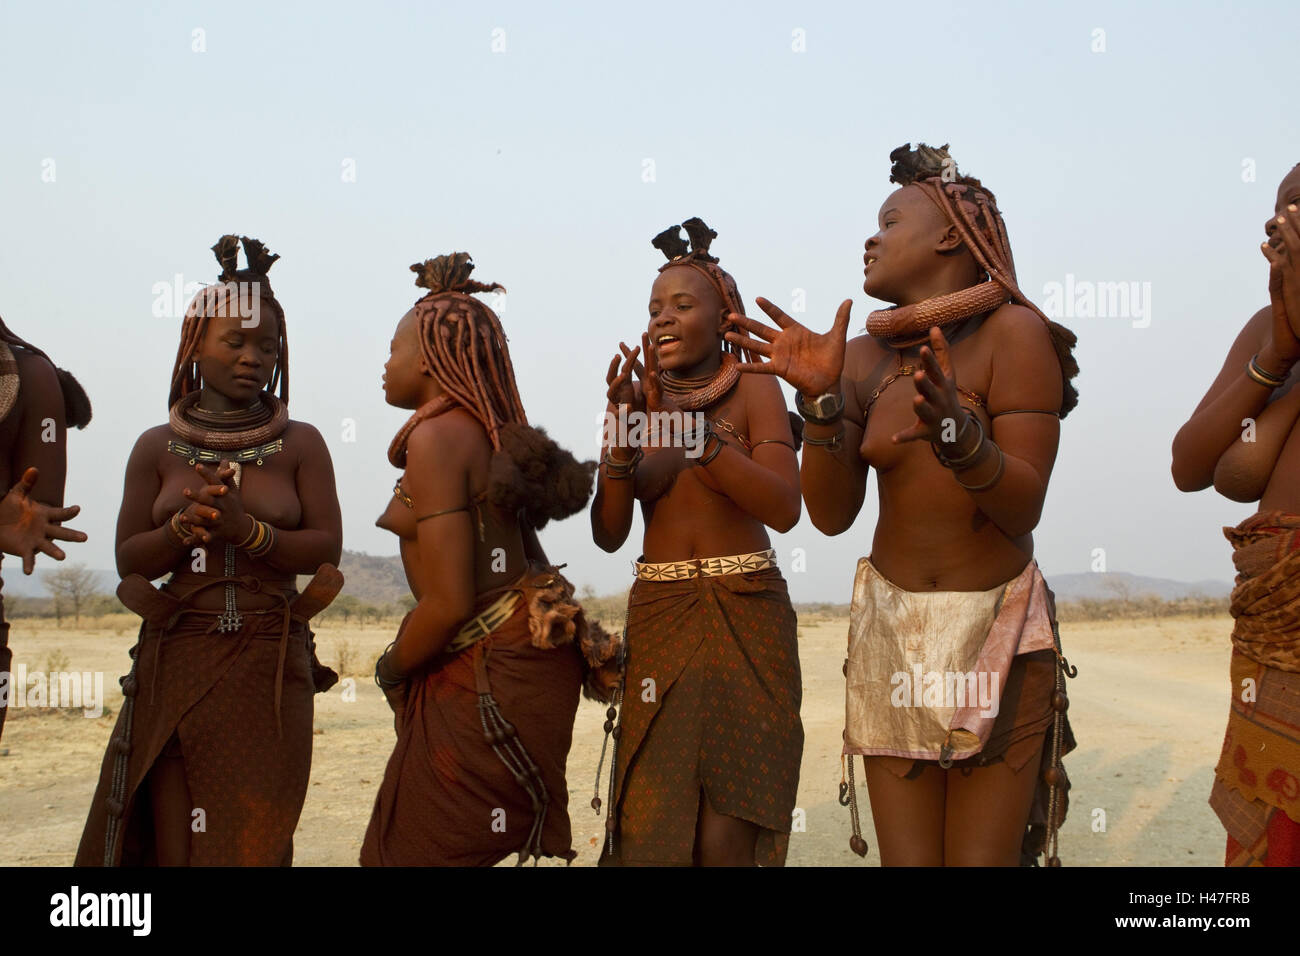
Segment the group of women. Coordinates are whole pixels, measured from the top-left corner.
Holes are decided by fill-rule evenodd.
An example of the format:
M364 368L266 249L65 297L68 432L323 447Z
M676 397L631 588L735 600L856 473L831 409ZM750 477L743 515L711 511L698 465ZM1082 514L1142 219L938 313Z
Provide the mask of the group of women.
M470 256L459 252L411 266L422 295L396 325L383 383L387 403L413 412L388 449L400 476L378 525L396 534L415 604L374 669L393 711L396 739L363 841L366 865L491 865L509 856L573 858L565 767L580 695L607 705L605 750L612 751L602 865L780 865L786 857L804 746L796 617L767 529L788 532L806 509L818 531L838 535L854 524L874 469L880 510L870 554L857 563L848 640L841 802L850 808L851 848L863 856L854 759L860 756L882 864L896 865L1059 865L1056 843L1070 788L1061 759L1074 747L1054 602L1032 553L1064 416L1076 405L1074 335L1045 316L1018 288L1007 232L992 191L958 169L946 149L904 146L891 154L893 184L864 252L865 292L895 306L870 314L864 335L848 338L851 302L843 302L828 333L814 333L760 297L769 324L745 315L737 284L710 249L717 233L694 218L652 240L667 258L650 287L649 322L636 347L621 344L607 371L607 413L674 423L662 429L612 431L598 462L580 462L527 420L500 320L476 294L501 287L472 280ZM289 864L311 767L313 697L338 677L316 659L310 620L340 589L341 516L327 446L313 426L288 419L287 321L267 276L276 257L255 240L225 235L214 248L222 272L188 307L170 384L169 421L141 434L130 456L116 536L121 600L144 621L76 860L80 864ZM1296 863L1300 577L1296 364L1300 364L1299 166L1284 182L1267 228L1271 302L1242 331L1214 385L1174 443L1174 478L1184 491L1209 486L1261 509L1229 535L1237 552L1232 674L1236 691L1212 800L1229 833L1228 863ZM623 546L639 504L645 533L621 633L589 620L537 538L541 527L588 507L594 541L608 552ZM62 464L26 475L0 504L0 545L11 554L63 556L53 540L85 538L61 526ZM42 353L6 334L25 395L55 395ZM9 475L36 462L30 414L3 418ZM775 376L795 388L797 416L789 413ZM55 416L80 425L90 417L85 408ZM1239 441L1242 418L1255 421L1250 442Z

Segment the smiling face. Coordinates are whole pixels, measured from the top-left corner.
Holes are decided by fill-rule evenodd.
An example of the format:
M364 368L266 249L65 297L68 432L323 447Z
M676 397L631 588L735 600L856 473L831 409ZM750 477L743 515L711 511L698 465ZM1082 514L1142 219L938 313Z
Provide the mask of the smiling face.
M951 224L936 204L917 187L905 186L892 193L883 203L878 216L879 230L865 242L864 269L864 292L883 301L902 303L917 300L917 289L924 288L950 241Z
M386 403L395 407L414 410L433 398L441 389L431 375L422 353L419 340L419 325L415 310L411 309L399 321L390 344L390 356L384 367L384 374L382 380Z
M204 407L213 410L248 407L269 383L279 355L280 322L276 309L264 298L255 311L247 300L241 303L238 294L227 297L227 307L217 310L228 314L211 316L196 356L203 383L204 396L199 403Z
M661 369L669 370L684 376L706 374L717 368L720 361L723 329L725 318L723 301L714 286L697 269L688 266L668 267L659 274L653 285L649 305L650 320L648 330Z
M1277 230L1276 215L1288 215L1287 205L1295 205L1300 209L1300 164L1282 180L1278 190L1274 213L1265 224L1265 230L1268 237L1268 242L1275 250L1280 246L1281 238Z

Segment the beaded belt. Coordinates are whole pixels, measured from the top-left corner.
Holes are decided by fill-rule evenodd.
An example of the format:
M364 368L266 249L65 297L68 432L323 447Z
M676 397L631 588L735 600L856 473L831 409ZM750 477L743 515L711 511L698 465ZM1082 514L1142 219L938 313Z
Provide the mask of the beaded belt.
M451 640L443 651L447 654L455 654L469 647L490 634L502 625L513 613L521 598L519 591L511 591L503 595L477 616L466 623Z
M774 549L736 555L691 559L677 562L651 563L634 562L635 575L639 580L654 581L671 581L702 577L761 571L778 567Z

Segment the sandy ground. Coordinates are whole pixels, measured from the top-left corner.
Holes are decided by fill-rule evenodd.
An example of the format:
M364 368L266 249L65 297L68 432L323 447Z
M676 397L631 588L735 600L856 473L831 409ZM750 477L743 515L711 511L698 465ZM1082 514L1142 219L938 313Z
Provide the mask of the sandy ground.
M1229 618L1143 620L1063 625L1063 649L1080 674L1070 685L1071 718L1080 746L1066 763L1073 785L1070 816L1061 832L1061 856L1066 865L1222 865L1224 832L1206 803L1226 721ZM45 708L10 710L0 751L0 865L66 865L72 862L105 748L122 699L116 678L129 667L128 649L135 640L135 620L121 615L88 628L55 628L47 622L14 621L10 643L18 663L38 671L66 657L62 670L103 671L108 715L97 719ZM310 788L295 840L295 864L353 866L393 739L390 712L373 682L363 675L395 632L391 625L325 625L316 634L322 661L337 667L341 642L353 648L355 701L345 701L341 686L316 698L316 737ZM865 792L861 791L864 833L873 847L864 863L848 850L849 812L838 805L840 735L843 724L843 660L847 618L803 619L800 628L806 741L798 799L807 828L792 835L788 865L879 865ZM590 808L604 716L601 706L585 701L580 705L569 764L570 806L578 865L594 865L603 823Z

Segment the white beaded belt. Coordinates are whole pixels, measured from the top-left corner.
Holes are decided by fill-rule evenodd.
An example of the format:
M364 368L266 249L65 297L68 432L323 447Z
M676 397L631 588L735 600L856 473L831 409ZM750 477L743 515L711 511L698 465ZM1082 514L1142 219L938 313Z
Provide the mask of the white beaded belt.
M778 567L774 549L736 555L691 559L682 561L659 563L633 562L636 576L639 580L654 581L674 581L694 578L761 571Z
M485 610L462 626L444 649L445 654L456 654L492 633L509 619L521 599L519 592L510 591L500 597Z

